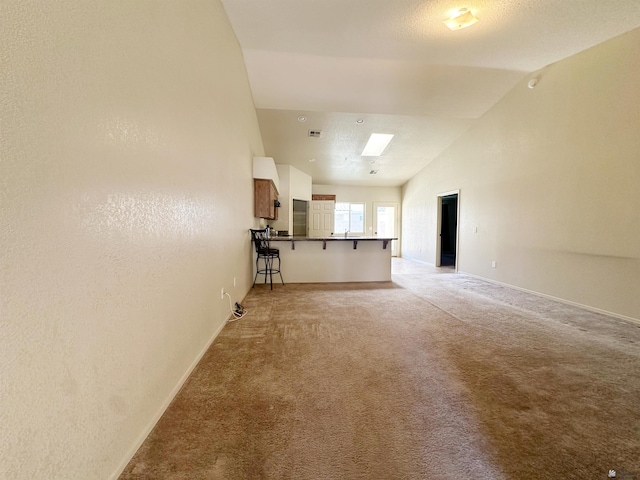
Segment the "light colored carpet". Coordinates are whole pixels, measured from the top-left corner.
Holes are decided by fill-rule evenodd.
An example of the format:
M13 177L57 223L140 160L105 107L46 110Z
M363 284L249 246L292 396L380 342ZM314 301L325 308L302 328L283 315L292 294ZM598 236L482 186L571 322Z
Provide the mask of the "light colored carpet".
M243 302L250 315L225 327L120 479L289 479L294 480L381 479L605 479L610 468L618 470L617 478L640 479L640 324L615 319L465 276L400 260L394 264L393 282L368 284L274 285L274 291L257 285Z

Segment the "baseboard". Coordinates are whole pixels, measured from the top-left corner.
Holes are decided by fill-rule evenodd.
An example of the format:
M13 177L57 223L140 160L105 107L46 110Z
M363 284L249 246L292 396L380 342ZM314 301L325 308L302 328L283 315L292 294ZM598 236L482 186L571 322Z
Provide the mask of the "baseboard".
M456 261L456 265L450 266L439 267L434 264L436 263L432 263L409 256L403 256L398 258L400 258L406 259L417 263L418 263L435 268L446 268L453 267L455 273L460 273Z
M640 319L624 315L575 302L569 300L535 291L509 284L466 272L460 271L458 273L479 279L494 284L510 288L535 295L541 297L553 300L565 304L578 307L597 313L640 324Z
M400 258L408 260L425 265L437 268L434 263L430 263L426 261L415 258L407 255L408 256L404 256L404 255L400 257L397 258Z
M180 391L184 384L206 352L227 323L231 316L230 312L222 323L214 332L203 348L198 354L195 359L171 391L156 413L152 418L146 427L141 433L127 453L115 472L110 476L110 480L117 480L140 447L154 428L175 397Z

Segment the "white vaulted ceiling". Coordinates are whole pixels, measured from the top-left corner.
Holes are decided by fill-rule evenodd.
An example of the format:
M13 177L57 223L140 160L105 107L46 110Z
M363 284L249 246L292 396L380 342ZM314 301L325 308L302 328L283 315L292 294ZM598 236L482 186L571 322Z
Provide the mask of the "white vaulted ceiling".
M640 26L640 0L471 0L462 2L441 0L222 0L243 51L266 152L278 163L290 164L312 176L315 184L401 185L426 165L527 75L555 62ZM468 7L481 21L466 29L451 32L442 22L452 10ZM371 133L392 133L396 135L383 155L374 159L359 156ZM320 138L308 138L308 130L322 130ZM368 173L371 169L379 170L375 176ZM296 120L302 114L306 122Z

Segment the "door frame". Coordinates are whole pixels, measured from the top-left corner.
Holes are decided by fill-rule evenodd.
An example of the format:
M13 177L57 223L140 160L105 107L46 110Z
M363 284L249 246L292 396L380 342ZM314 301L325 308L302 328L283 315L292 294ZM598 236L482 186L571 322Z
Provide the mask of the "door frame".
M377 207L380 206L390 207L394 207L396 211L394 222L394 227L395 235L398 239L396 245L396 257L400 257L400 203L394 202L373 202L373 206L372 227L374 230L374 235L378 236L377 235ZM392 253L393 251L393 242L392 244Z
M453 195L457 195L456 224L456 257L454 267L455 273L458 273L459 258L460 252L459 248L460 236L460 199L461 201L460 189L441 193L437 195L437 217L436 240L436 252L435 267L441 267L441 239L442 217L442 198Z

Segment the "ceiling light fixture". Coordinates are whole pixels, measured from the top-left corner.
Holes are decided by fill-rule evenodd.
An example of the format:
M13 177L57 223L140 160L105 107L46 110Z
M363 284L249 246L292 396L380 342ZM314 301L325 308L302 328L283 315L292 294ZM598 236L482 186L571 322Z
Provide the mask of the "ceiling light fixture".
M364 119L362 118L358 118L357 120L356 118L356 123L358 124L362 124L364 123Z
M447 27L453 31L465 28L477 23L479 19L473 15L473 14L468 8L462 8L457 11L448 19L443 22Z
M300 122L305 122L307 118L303 115L301 115L297 117L297 120Z
M370 137L362 152L361 156L380 156L390 142L394 135L392 134L383 134L373 133Z

